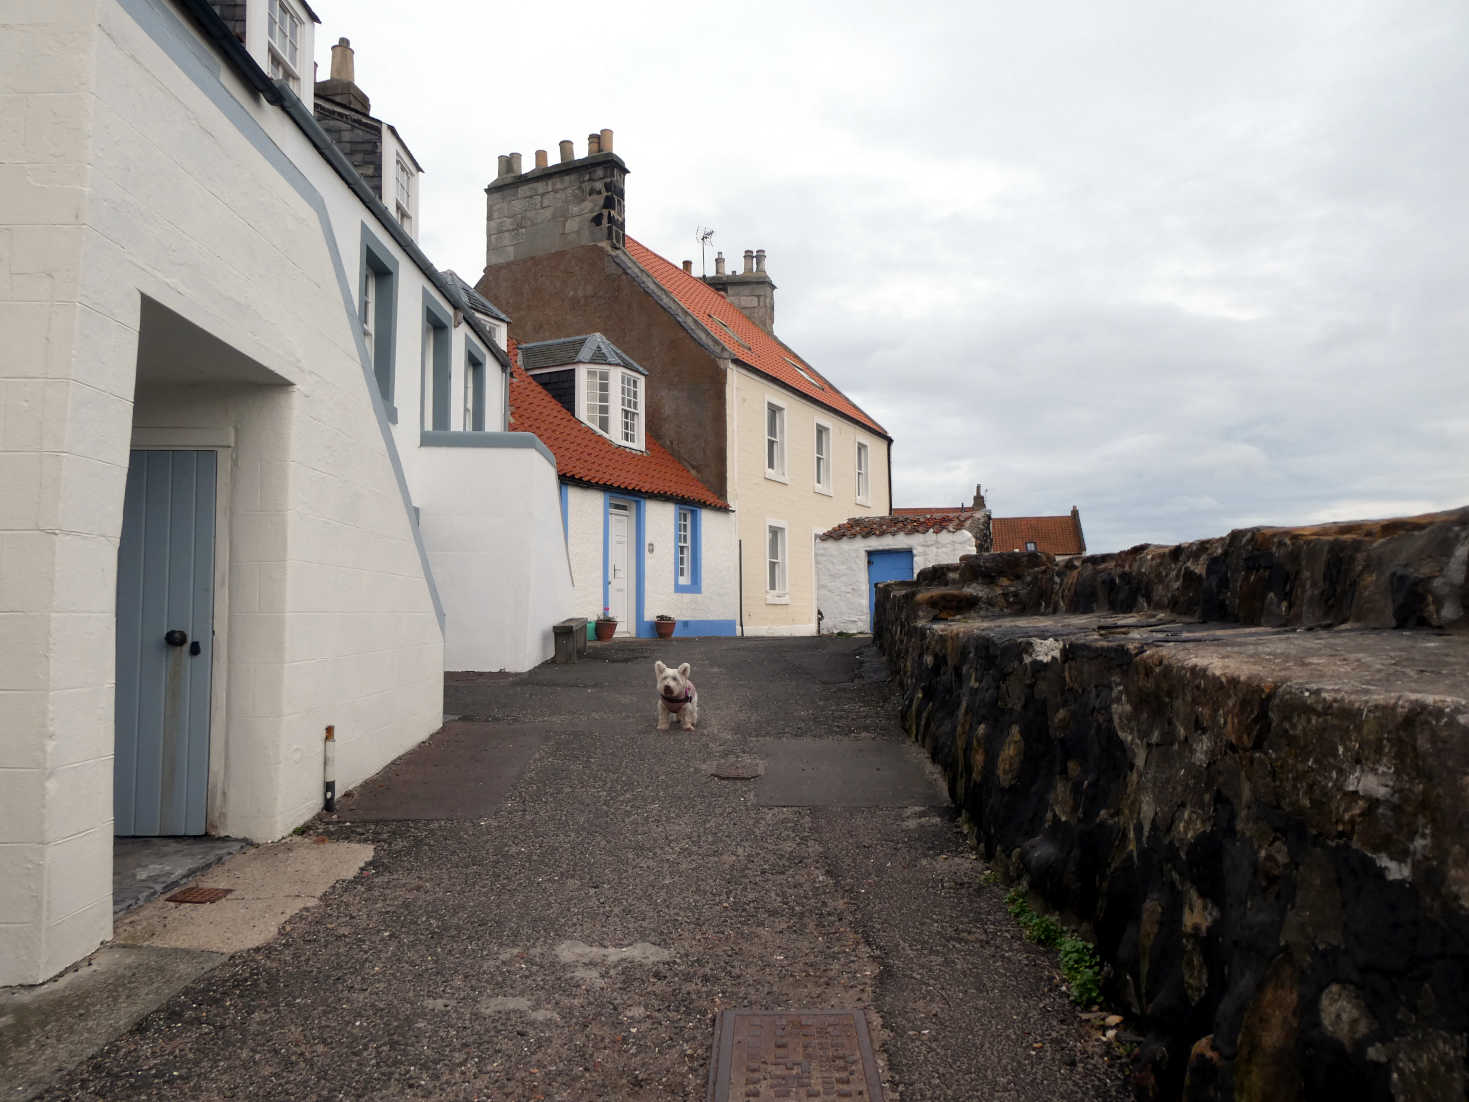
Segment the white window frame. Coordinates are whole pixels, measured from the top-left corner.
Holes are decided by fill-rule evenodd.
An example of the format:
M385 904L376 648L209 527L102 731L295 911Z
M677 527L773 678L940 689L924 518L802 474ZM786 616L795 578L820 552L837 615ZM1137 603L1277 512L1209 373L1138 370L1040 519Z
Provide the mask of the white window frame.
M612 422L612 406L611 401L614 372L610 366L586 367L581 372L583 383L583 400L582 421L604 436L609 436ZM605 419L604 423L599 424L594 413L593 396L594 382L599 382L598 376L605 376L607 384L605 404L601 404L600 413Z
M643 378L635 372L625 370L618 372L618 435L616 442L626 447L643 451L645 438L644 425L645 419ZM630 415L632 420L632 437L628 437L628 419ZM630 389L632 405L629 405Z
M859 440L856 444L856 478L855 499L858 504L866 505L870 504L871 462L869 445Z
M787 410L784 403L767 398L765 402L764 427L764 448L765 478L788 484L788 425ZM771 412L777 413L777 431L773 437L770 430ZM771 465L773 443L777 465Z
M681 585L691 585L693 580L693 549L692 540L693 518L692 512L688 507L675 506L676 533L675 545L676 582Z
M766 604L789 604L789 569L790 553L788 525L784 521L767 518L764 551L766 569L764 573L766 584ZM770 548L772 533L780 532L779 543L780 556L771 557ZM773 569L776 575L776 586L772 589L771 578Z
M367 355L367 362L370 369L374 366L375 351L374 344L374 313L376 305L377 283L377 274L370 267L364 275L361 308L361 324Z
M813 472L815 491L832 497L832 443L834 436L832 424L817 419L815 423L813 446L814 451Z
M402 152L395 152L396 159L395 170L395 213L400 224L407 233L413 235L413 196L414 172Z
M288 0L268 0L267 11L267 45L272 77L284 80L299 95L301 87L301 54L303 46L305 18ZM275 29L283 29L284 46L278 43ZM287 50L294 45L295 57L288 56Z

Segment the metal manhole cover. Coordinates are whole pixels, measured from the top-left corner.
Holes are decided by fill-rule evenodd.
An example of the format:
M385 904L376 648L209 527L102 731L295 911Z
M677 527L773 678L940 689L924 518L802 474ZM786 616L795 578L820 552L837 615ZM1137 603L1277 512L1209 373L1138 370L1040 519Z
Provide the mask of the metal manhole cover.
M215 902L231 894L232 889L225 888L189 887L166 897L167 901L178 904L206 904Z
M717 1020L707 1099L711 1102L774 1102L778 1100L844 1099L882 1102L883 1094L864 1014L859 1010L833 1010L766 1012L743 1009L722 1011Z

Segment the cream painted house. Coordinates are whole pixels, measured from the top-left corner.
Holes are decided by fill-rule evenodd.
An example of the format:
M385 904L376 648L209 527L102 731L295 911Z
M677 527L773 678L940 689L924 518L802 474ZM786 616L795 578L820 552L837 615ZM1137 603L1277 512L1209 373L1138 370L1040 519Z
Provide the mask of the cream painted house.
M10 8L0 26L0 88L12 126L0 126L0 327L7 358L0 389L0 954L0 985L38 982L81 958L111 934L113 835L220 833L265 841L285 834L321 807L324 728L335 726L339 788L364 779L440 726L445 664L520 668L550 654L551 623L572 611L562 541L554 459L533 437L505 432L503 331L434 266L311 116L314 16L301 0L51 0ZM475 533L500 533L494 562ZM463 485L488 489L467 506Z
M891 507L889 450L892 441L881 425L849 399L833 381L774 336L774 284L765 269L765 252L746 251L743 272L726 274L722 255L707 280L692 275L692 264L674 265L624 232L626 166L613 150L610 129L588 135L587 155L575 159L572 141L559 142L560 161L552 163L546 150L535 151L535 167L523 171L520 154L504 155L487 190L486 269L476 287L511 313L519 340L533 343L575 333L602 332L649 370L648 424L659 441L734 511L738 560L737 630L746 635L815 634L819 620L814 564L816 535L855 515L886 515Z

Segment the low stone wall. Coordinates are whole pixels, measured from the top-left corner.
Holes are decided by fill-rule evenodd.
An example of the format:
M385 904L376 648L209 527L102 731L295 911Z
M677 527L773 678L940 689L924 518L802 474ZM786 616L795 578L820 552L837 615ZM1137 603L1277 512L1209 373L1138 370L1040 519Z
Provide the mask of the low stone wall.
M1250 531L1176 548L1146 548L1059 565L1038 554L980 555L879 589L876 633L901 685L904 723L940 765L987 854L1092 933L1110 970L1105 989L1148 1034L1135 1068L1141 1096L1186 1099L1465 1098L1469 1075L1469 631L1462 630L1469 509L1457 513L1372 526Z

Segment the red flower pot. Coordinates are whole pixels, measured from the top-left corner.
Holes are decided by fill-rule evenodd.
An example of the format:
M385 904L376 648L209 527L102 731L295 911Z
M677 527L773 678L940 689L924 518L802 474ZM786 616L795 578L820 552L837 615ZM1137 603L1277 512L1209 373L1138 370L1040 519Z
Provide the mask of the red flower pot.
M597 620L595 623L596 638L600 641L607 641L613 638L617 628L617 621L613 620Z
M673 635L676 625L676 621L672 620L654 620L654 625L658 638L668 638Z

